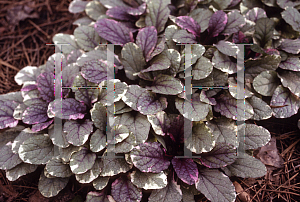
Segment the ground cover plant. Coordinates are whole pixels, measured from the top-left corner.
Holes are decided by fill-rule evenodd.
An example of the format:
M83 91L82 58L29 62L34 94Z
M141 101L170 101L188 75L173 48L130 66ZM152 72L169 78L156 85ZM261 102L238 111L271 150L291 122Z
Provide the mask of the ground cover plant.
M53 42L71 44L50 57L45 65L38 67L27 66L15 76L15 81L23 87L20 92L1 95L0 129L8 128L1 136L1 147L0 168L5 170L7 178L11 181L36 170L39 165L45 166L39 181L39 190L44 197L54 197L67 185L69 178L74 176L78 182L92 185L96 190L87 194L86 201L194 201L194 195L202 193L211 201L234 201L236 197L235 189L229 177L260 177L266 174L266 166L252 155L252 150L265 145L270 139L270 133L262 127L251 123L251 120L265 120L273 116L277 118L287 118L297 113L299 108L299 57L300 47L297 2L241 1L165 1L161 0L141 1L73 1L69 8L70 12L76 13L85 11L88 17L81 18L75 22L78 26L72 35L58 33L53 38ZM192 84L196 86L236 86L236 57L239 43L255 43L245 48L245 99L245 111L237 107L237 90L227 89L193 89L192 100L187 100L184 93L185 48L176 44L198 43L192 47ZM62 87L70 87L62 90L62 100L55 100L54 91L54 67L57 56L61 59L62 71L58 78L62 78ZM106 46L98 45L107 43L118 44L115 48L115 79L107 80L107 70L108 64ZM236 121L246 121L245 130L245 155L237 157L236 150L240 141L236 135L238 130L243 129L236 126ZM115 121L111 126L116 133L115 139L111 142L106 141L107 113L114 105ZM110 159L98 157L104 156L113 143L115 147L115 152L123 158ZM113 83L115 87L114 101L110 103L106 100L107 93L105 87ZM184 120L192 121L192 136L184 139ZM187 147L198 158L177 158L183 155L184 140ZM54 119L61 119L63 123L62 134L54 133ZM62 106L62 114L55 111L56 106ZM89 86L95 88L77 88L81 86ZM278 29L283 26L287 29Z

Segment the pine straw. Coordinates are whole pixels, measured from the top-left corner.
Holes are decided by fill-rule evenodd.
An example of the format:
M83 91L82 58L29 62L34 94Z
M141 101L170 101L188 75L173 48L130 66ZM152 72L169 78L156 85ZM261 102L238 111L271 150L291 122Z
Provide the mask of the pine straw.
M10 1L6 0L0 0L0 94L3 94L20 90L20 86L15 83L14 77L19 70L26 66L39 66L45 63L50 55L54 54L54 46L46 46L46 43L52 43L52 37L57 33L61 33L72 34L76 27L71 23L83 14L72 14L68 12L68 7L71 0L21 0L23 1L14 0ZM7 11L8 10L17 5L25 5L29 2L35 3L31 6L34 10L33 12L38 13L39 18L28 18L22 21L12 30L10 22L6 19Z

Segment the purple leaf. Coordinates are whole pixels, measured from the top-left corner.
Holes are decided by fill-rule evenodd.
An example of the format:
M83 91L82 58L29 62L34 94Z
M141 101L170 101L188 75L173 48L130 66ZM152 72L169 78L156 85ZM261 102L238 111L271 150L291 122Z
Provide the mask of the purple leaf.
M99 84L100 83L105 80L107 80L107 64L105 61L101 60L92 60L85 63L81 70L81 73L84 78L91 82Z
M147 63L151 59L150 56L154 49L155 49L157 41L157 31L154 26L150 26L152 27L146 27L141 29L137 35L136 40L136 44L142 49L144 57L145 57Z
M229 13L228 14L227 24L225 23L226 25L224 30L223 33L229 35L233 33L235 33L239 31L242 26L246 23L246 19L245 18L239 11L235 10Z
M168 131L167 135L169 135L171 139L175 142L179 143L183 143L184 141L183 137L184 131L184 120L183 116L179 115L174 115L174 114L169 116L171 124L170 129Z
M164 30L166 22L167 22L170 12L170 11L167 5L171 3L170 0L153 0L145 2L147 3L147 10L148 12L146 16L145 21L146 26L155 26L158 33L162 32Z
M134 202L141 201L142 197L142 191L141 189L136 187L133 183L123 177L120 177L114 181L111 186L111 194L114 199L119 202Z
M119 22L114 20L108 19L99 19L95 24L95 29L101 37L115 44L121 44L123 45L129 42L133 41L133 37L131 32L130 31L126 26Z
M299 57L288 57L290 58L286 58L288 59L284 61L279 64L279 67L283 69L294 71L300 71L300 61Z
M147 86L146 88L152 91L152 92L169 95L176 95L182 92L183 90L183 86L180 80L169 75L159 74L160 75L156 76L151 86L149 87Z
M67 134L66 133L66 138L69 143L72 144L76 146L80 146L82 145L88 140L89 136L93 131L93 122L89 120L86 120L82 123L77 123L79 122L72 120L68 120L70 121L65 122L63 129Z
M267 16L265 10L261 8L255 7L253 8L247 12L247 14L245 16L247 19L252 21L255 22L259 19L262 18L267 18Z
M35 132L38 132L46 128L50 125L51 125L54 120L51 120L47 122L40 123L33 125L31 130Z
M35 124L42 123L48 120L47 112L48 106L48 104L46 103L39 103L41 104L32 105L27 108L24 112L22 118L23 122L27 124Z
M230 5L227 7L230 8L235 6L242 0L231 0Z
M226 166L233 163L235 161L236 157L236 148L233 146L229 144L225 143L218 143L213 149L213 150L207 153L202 153L201 156L201 162L202 162L204 166L211 168L218 168Z
M17 126L18 122L18 120L14 119L13 115L14 113L15 108L19 105L17 102L8 100L6 101L0 101L0 129L5 129L3 128L11 127L12 128Z
M70 163L70 167L73 173L76 174L82 174L86 172L93 167L94 164L96 159L96 154L94 153L90 153L88 149L84 147L84 148L79 151L72 154L71 156Z
M79 65L75 64L74 63L67 65L62 71L62 83L64 87L71 87L73 83L75 78L78 74L80 72L80 68ZM80 65L80 66L84 66L82 65Z
M170 162L164 157L164 153L160 147L161 144L156 142L151 142L153 143L145 143L141 144L133 149L130 153L130 156L135 167L136 167L143 172L149 172L158 173L168 168L170 164Z
M166 41L165 37L160 37L162 38L158 38L158 41L156 46L153 52L151 53L150 58L151 59L155 56L161 53L161 51L162 53L165 47L165 43Z
M107 198L109 197L113 198L109 195L108 197L106 194L104 189L101 193L94 191L88 193L86 197L86 202L109 202L111 201Z
M9 142L0 149L1 154L0 157L0 169L4 169L6 170L11 169L18 165L18 164L22 163L22 161L19 157L18 153L14 153L12 150L12 144Z
M140 7L134 8L129 8L127 9L127 13L134 16L138 16L143 14L145 12L146 8L146 3L144 3L139 6Z
M131 21L133 20L133 16L131 16L128 12L127 13L128 9L127 7L113 7L106 11L106 15L118 20Z
M198 169L196 164L192 159L184 158L173 158L172 161L173 167L178 177L184 182L190 185L193 185L198 178Z
M192 17L186 16L181 16L176 18L175 23L183 29L185 29L187 30L196 36L200 37L201 30L200 26Z
M79 102L73 98L67 98L60 101L61 100L56 100L53 102L49 104L48 111L50 110L54 115L53 117L55 116L61 119L74 119L74 120L83 118L85 114L86 108L85 104ZM62 111L60 111L58 106L61 106ZM55 111L55 106L57 106L57 108Z
M289 39L282 39L282 42L279 48L282 50L283 50L289 53L295 54L299 54L300 52L300 39L293 39L295 40Z
M37 81L37 86L40 93L40 95L45 101L49 102L53 101L55 97L54 96L54 74L50 72L45 72L38 76Z
M28 85L22 88L21 91L29 91L37 89L37 84L31 84L29 85Z
M217 36L225 29L227 22L227 16L225 12L221 10L217 11L211 16L209 23L208 31L212 37L216 37Z
M178 43L194 44L197 43L196 38L193 34L189 33L185 30L180 30L176 32L173 36L173 41L177 42Z

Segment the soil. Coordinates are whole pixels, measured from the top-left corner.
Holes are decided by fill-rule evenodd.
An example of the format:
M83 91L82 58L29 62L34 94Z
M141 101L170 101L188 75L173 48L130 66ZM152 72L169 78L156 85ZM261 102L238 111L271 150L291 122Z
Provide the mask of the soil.
M20 86L15 83L14 77L19 70L26 66L39 66L45 63L48 57L54 53L54 46L47 46L46 43L52 43L52 37L57 33L61 33L72 34L76 26L71 24L84 14L71 14L68 10L68 6L71 0L0 0L0 94L3 94L20 90ZM272 118L264 121L252 122L266 128L271 132L272 136L276 138L277 147L279 154L284 160L283 167L279 168L268 166L268 173L266 176L256 179L249 178L245 179L239 178L232 178L239 193L236 201L241 202L249 201L262 202L300 201L300 178L299 174L300 160L299 130L297 126L297 122L300 117L299 113L289 119L278 119ZM69 201L84 201L87 193L95 189L90 185L83 185L77 182L74 176L72 176L66 188L57 196L50 199L43 197L38 190L37 185L40 174L43 169L42 165L35 172L22 177L12 183L6 179L4 170L0 170L0 202L5 201L23 202L27 201L32 202L37 202L41 201L45 202L56 201L62 202ZM7 18L8 11L12 12L15 7L15 14L19 14L20 21L18 21ZM199 195L195 197L197 202L202 202L207 201L203 195Z

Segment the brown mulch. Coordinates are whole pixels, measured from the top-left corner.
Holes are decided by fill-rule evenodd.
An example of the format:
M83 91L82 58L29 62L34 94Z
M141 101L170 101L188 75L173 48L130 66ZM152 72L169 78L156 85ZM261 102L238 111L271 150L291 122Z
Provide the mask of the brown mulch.
M14 77L19 70L26 66L39 66L45 63L49 56L54 53L54 46L46 46L46 43L52 43L52 37L57 33L61 33L72 34L76 27L71 23L84 14L72 14L68 12L68 6L71 0L0 0L0 94L21 90L19 86L15 83ZM280 155L284 161L283 168L276 168L268 167L268 175L264 177L256 179L250 179L234 178L232 179L241 190L238 196L237 202L243 202L247 201L258 202L300 201L300 176L299 172L300 164L300 135L297 126L297 121L300 117L298 114L288 119L272 119L255 123L266 127L276 139L277 147ZM88 191L91 191L91 187L79 184L75 178L71 178L69 185L54 199L47 199L40 194L37 188L39 174L44 167L40 166L38 171L27 175L12 183L6 179L4 171L0 170L0 202L5 201L31 201L36 202L41 201L45 202L54 201L68 201L76 196L83 199ZM8 11L17 16L24 19L19 21L13 18L7 18ZM201 202L207 201L201 194L196 201ZM246 200L248 196L250 199Z

